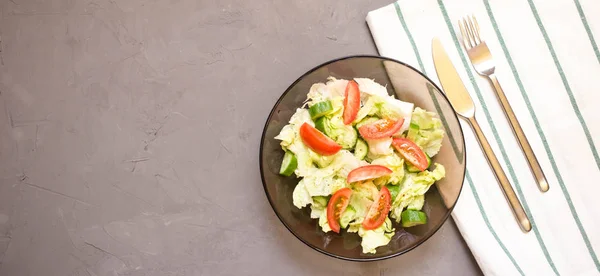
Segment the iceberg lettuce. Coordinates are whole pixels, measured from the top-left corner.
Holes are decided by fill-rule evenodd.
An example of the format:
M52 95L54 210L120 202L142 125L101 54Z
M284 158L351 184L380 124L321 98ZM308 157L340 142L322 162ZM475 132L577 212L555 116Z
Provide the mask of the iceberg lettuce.
M393 200L390 216L399 222L401 218L401 214L404 208L409 206L413 209L420 210L424 203L424 195L428 190L432 184L441 179L445 176L445 168L440 164L436 163L434 171L425 171L417 173L408 173L405 177L404 181L400 184L400 190L397 197Z
M309 194L304 184L304 180L300 180L300 181L296 186L294 190L292 195L293 201L294 206L295 206L300 209L308 205L313 203L312 197Z
M304 175L303 182L310 196L327 196L332 194L336 191L346 186L346 178L349 172L354 169L367 163L358 159L353 154L346 150L342 150L333 156L330 164L322 168L312 167L308 168ZM298 158L299 162L300 167L300 158Z
M370 164L377 165L381 165L386 167L392 170L392 174L386 177L379 178L386 183L376 183L384 185L390 183L396 185L400 184L404 177L405 170L404 169L404 159L400 158L396 153L393 152L389 155L384 156L373 160Z
M331 101L335 111L340 110L342 106L343 99L345 94L345 89L349 80L337 79L329 76L327 83L316 83L312 85L307 96L307 102L308 106L313 106L311 105L322 101L329 100Z
M397 120L403 117L405 121L397 135L401 134L408 129L411 121L411 117L413 112L414 104L412 103L401 101L389 95L386 88L370 79L364 78L355 78L354 80L358 83L361 94L361 98L364 103L363 107L359 110L356 121L359 121L368 116L376 115L381 118L387 118Z
M322 231L326 233L330 231L332 231L329 225L327 218L327 212L322 212L319 218L319 226L321 227Z
M362 246L363 253L376 253L376 248L382 246L387 245L395 234L395 230L392 226L392 223L388 216L385 221L379 228L372 230L366 230L361 227L358 229L358 233L362 238L361 246Z
M412 114L411 126L407 134L407 138L415 142L428 156L432 157L438 153L440 149L444 135L443 127L440 119L436 117L435 113L426 111L417 107Z
M352 186L353 192L350 198L349 205L353 207L356 212L356 216L361 218L365 217L371 205L374 201L379 192L377 188L373 183L369 181L370 182L357 183Z
M369 147L367 158L371 164L384 166L392 170L392 174L372 180L348 184L346 180L348 173L354 169L370 163L359 159L352 153L358 136L356 129L362 123L369 123L382 118L387 118L395 120L404 119L404 123L400 131L393 136L404 135L416 143L430 156L437 154L441 146L444 132L441 122L434 113L416 107L411 103L403 102L389 95L385 87L367 78L356 78L361 96L361 104L355 124L345 125L343 121L343 101L348 80L339 80L331 77L324 83L316 83L310 88L305 105L311 106L318 102L329 101L333 109L317 124L323 132L344 148L332 156L321 156L306 146L299 135L299 128L305 123L315 126L307 109L301 108L297 110L275 138L279 140L283 150L292 152L296 157L298 165L294 173L301 179L294 189L292 196L293 205L300 209L310 206L310 217L318 220L319 227L325 232L331 231L327 218L327 206L330 196L341 188L349 187L353 190L348 203L348 207L340 217L340 225L348 231L358 233L362 240L361 244L363 253L376 253L376 249L389 243L394 234L391 219L400 220L403 209L422 210L425 200L425 194L431 185L445 176L445 171L443 165L435 164L435 170L416 173L409 173L405 168L405 160L395 153L392 146L392 138L366 141ZM383 184L388 186L392 194L391 212L382 225L375 230L366 230L361 226L364 219L377 197Z
M342 107L335 113L328 116L329 120L326 120L327 127L329 130L326 134L337 143L341 145L345 149L349 149L354 148L358 137L358 134L355 128L351 125L347 125L343 123L343 116Z
M376 139L370 140L364 140L368 143L369 150L368 154L369 158L374 159L382 155L388 155L393 153L393 150L391 146L393 140L390 136L389 138Z
M280 143L284 150L288 150L295 154L298 162L298 166L295 172L298 177L303 177L307 175L312 167L314 168L313 160L312 156L315 155L302 141L299 135L299 129L302 124L307 123L314 126L314 124L307 109L297 109L295 114L291 118L288 125L284 126L281 132L274 138L282 141Z

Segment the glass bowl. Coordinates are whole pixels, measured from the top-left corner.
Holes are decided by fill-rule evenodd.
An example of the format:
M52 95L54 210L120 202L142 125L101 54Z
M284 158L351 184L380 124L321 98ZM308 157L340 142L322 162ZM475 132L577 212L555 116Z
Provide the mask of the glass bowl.
M403 254L420 245L435 233L449 217L462 188L466 167L466 159L464 139L462 129L457 117L447 98L431 80L414 68L402 62L378 56L351 56L329 61L310 70L297 79L281 96L270 113L264 128L261 140L259 161L262 181L266 195L277 216L290 232L304 243L317 251L336 258L354 261L370 261L386 259ZM370 78L387 87L389 93L404 101L413 102L415 106L438 113L446 132L440 152L431 161L445 165L446 177L439 181L428 190L423 211L428 215L428 224L404 229L394 221L395 234L388 245L377 248L376 254L362 254L361 240L357 233L348 233L343 230L340 234L322 232L318 225L318 219L310 219L310 208L297 209L292 202L292 193L299 179L294 177L285 177L278 174L284 153L275 137L287 123L297 108L302 106L310 87L316 82L326 82L329 76L341 79L351 79L357 77Z

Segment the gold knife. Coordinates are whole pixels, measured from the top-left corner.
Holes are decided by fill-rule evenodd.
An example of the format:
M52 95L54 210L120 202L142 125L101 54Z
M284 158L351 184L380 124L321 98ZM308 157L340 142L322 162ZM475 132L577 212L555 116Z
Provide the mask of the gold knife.
M433 60L438 77L444 91L454 109L461 117L465 118L474 131L481 147L485 154L487 160L491 167L514 214L521 229L525 232L529 232L532 226L518 198L500 164L489 143L475 118L475 106L458 73L453 65L442 44L438 38L434 38L432 42Z

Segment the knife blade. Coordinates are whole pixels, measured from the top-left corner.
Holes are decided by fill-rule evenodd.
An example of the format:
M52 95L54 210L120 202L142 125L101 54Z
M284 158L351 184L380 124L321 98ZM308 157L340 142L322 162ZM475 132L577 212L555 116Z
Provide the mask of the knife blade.
M498 182L521 229L525 232L529 232L532 227L530 222L518 198L500 164L488 141L475 118L475 107L470 95L438 37L432 40L432 50L434 65L441 85L446 95L456 112L467 120L474 131L481 147L488 162L491 167Z
M445 50L439 38L435 37L432 42L432 50L434 63L437 74L442 87L446 95L457 113L466 118L474 116L475 108L474 104L469 94L451 60Z

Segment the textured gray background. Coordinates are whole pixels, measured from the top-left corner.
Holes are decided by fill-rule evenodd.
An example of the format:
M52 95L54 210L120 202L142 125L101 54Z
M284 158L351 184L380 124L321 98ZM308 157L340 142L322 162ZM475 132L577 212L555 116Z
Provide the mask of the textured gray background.
M294 1L174 0L170 1L112 0L0 0L0 270L0 275L368 275L418 274L439 275L474 275L480 272L451 220L427 242L404 256L374 263L351 263L324 256L307 247L290 234L276 218L267 201L261 186L257 162L260 133L271 106L290 83L311 67L327 60L351 54L376 52L364 20L368 11L387 4L390 0Z

